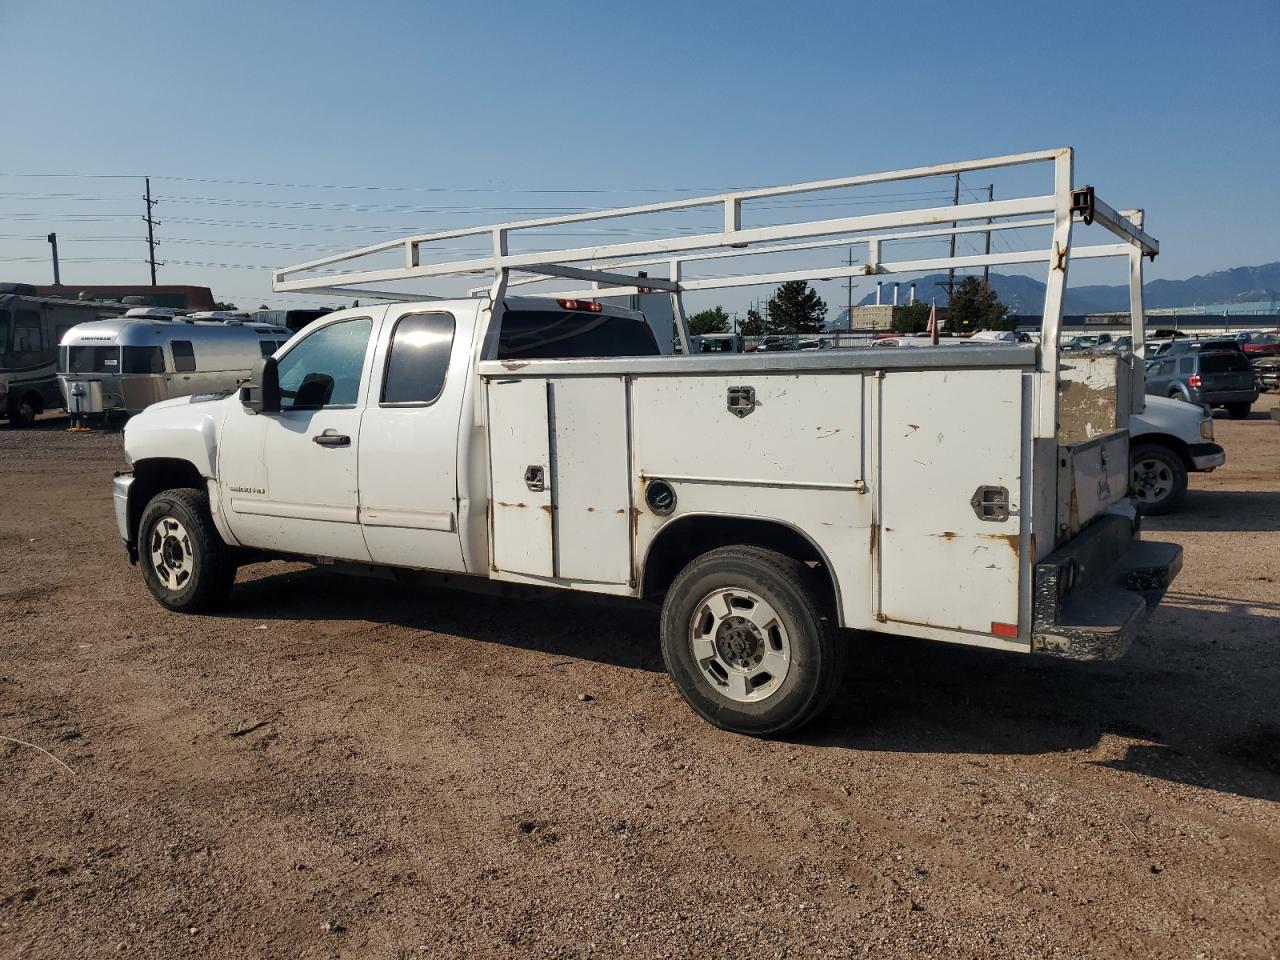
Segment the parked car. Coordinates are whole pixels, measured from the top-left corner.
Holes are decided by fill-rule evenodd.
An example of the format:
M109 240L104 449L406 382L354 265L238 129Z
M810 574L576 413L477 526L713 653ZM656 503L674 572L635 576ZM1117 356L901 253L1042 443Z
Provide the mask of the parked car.
M1280 356L1280 335L1260 333L1242 333L1237 335L1236 340L1241 350L1251 359L1266 356Z
M1280 355L1266 356L1253 361L1253 367L1255 378L1260 390L1280 390Z
M1174 350L1147 362L1147 394L1172 398L1213 407L1224 407L1234 420L1247 417L1259 391L1249 360L1238 349L1210 348L1208 344L1202 344L1200 349Z

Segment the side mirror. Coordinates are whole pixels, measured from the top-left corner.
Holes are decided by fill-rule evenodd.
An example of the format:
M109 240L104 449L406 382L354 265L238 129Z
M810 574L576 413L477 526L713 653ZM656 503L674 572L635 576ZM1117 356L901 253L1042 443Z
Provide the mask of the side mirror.
M239 399L246 410L255 413L275 413L281 411L281 396L279 384L277 360L273 357L263 357L256 361L249 380L239 388Z

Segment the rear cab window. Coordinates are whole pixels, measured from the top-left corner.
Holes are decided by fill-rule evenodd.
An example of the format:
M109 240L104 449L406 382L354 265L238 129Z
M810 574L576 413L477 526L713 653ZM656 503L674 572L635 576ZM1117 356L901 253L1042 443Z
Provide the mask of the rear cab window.
M548 309L506 309L502 314L496 359L553 359L655 356L661 352L649 324L643 319L592 312Z

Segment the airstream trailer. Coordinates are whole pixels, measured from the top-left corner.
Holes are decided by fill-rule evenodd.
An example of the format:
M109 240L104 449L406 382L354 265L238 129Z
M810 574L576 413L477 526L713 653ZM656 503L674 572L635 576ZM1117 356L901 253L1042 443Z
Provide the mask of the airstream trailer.
M88 414L135 413L154 403L170 398L232 390L248 376L255 361L276 351L292 335L285 327L234 320L196 320L180 316L168 317L154 307L131 310L124 317L81 324L67 331L59 347L58 374L68 411L75 417Z
M26 426L38 413L63 406L63 400L56 375L57 346L62 336L72 327L102 316L114 316L125 311L120 304L75 300L37 295L35 288L26 284L0 283L0 417L7 418L11 426Z

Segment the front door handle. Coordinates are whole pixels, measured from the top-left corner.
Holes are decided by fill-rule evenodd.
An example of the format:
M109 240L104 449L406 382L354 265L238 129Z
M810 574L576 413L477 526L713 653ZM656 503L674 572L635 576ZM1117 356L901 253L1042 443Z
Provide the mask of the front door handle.
M345 447L350 445L350 436L346 435L338 434L327 431L323 433L312 437L313 442L321 446L340 447Z

